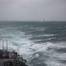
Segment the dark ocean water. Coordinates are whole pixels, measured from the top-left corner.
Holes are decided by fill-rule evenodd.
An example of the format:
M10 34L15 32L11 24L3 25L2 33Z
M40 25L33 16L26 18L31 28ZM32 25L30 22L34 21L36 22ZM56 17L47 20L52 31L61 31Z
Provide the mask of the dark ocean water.
M7 49L12 50L12 49L15 50L20 53L23 57L27 59L29 66L66 66L66 22L0 22L0 47L2 50L2 43L4 42L5 44L4 45L6 49L6 45L8 41L8 46L9 48Z

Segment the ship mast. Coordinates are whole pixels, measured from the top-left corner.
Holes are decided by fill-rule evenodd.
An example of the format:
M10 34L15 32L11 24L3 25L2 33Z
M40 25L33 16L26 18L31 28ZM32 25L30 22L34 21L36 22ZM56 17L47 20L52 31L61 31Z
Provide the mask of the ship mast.
M6 50L8 50L8 40L6 40Z

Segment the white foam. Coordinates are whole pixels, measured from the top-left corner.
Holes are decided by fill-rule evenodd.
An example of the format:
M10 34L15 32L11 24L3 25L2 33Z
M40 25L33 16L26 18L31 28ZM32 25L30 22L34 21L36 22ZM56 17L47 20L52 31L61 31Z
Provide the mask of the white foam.
M66 47L66 43L65 45L66 41L64 44L63 42L59 43L53 43L49 42L38 44L40 43L36 44L32 41L28 39L30 38L24 34L26 33L15 30L13 30L13 31L8 29L4 29L4 31L2 30L0 30L1 35L0 36L4 38L1 39L4 39L6 42L6 39L9 41L9 49L13 49L17 51L18 52L23 55L23 57L29 60L29 59L33 59L31 58L34 53L41 52L46 53L49 57L46 61L47 65L50 66L63 66L61 65L65 66L64 65L59 63L60 62L57 62L59 58L62 60L66 59L66 54L62 54L55 52L54 52L53 48L62 48ZM35 57L39 57L39 54L36 54ZM48 48L52 48L52 50L48 50ZM48 36L49 36L49 35L48 34ZM6 38L6 37L7 37L8 38ZM10 38L9 39L9 37L10 37Z
M56 61L50 60L46 62L47 64L47 66L66 66L66 65L58 62Z
M1 32L2 34L1 35L5 41L7 36L7 39L9 41L9 48L12 48L12 49L17 50L17 48L20 54L23 54L23 56L30 57L33 53L39 52L39 51L46 51L49 45L49 44L46 44L46 45L45 44L44 45L43 44L34 44L31 40L29 40L29 38L27 38L27 36L25 36L24 32L19 32L19 31L14 30L13 31L8 29L4 29L4 31L2 29ZM15 45L11 43L15 43ZM11 37L10 39L9 37ZM2 32L3 32L3 33ZM5 38L5 39L4 38ZM18 45L17 45L18 44ZM18 48L19 48L19 49Z

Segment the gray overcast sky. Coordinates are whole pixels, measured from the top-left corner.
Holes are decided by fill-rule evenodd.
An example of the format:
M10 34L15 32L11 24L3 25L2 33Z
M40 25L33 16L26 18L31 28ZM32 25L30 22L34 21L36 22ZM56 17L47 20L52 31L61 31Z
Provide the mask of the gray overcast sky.
M13 20L11 21L16 20L24 21L27 20L25 21L29 20L27 21L32 20L30 21L34 20L33 21L39 20L39 21L44 19L47 20L56 20L57 22L57 20L61 21L59 20L66 21L66 0L0 0L0 21L3 20L11 20L9 21Z

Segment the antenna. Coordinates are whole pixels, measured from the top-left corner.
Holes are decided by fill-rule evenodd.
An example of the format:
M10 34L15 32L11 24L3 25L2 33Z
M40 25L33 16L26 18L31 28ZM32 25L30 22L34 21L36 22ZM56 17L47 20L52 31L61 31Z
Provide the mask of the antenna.
M8 40L6 40L5 45L5 49L8 50Z
M4 40L2 40L1 44L2 42L2 48L4 51Z
M17 48L17 52L19 52L19 45Z
M2 38L0 41L1 48L0 49L3 49L2 42Z

